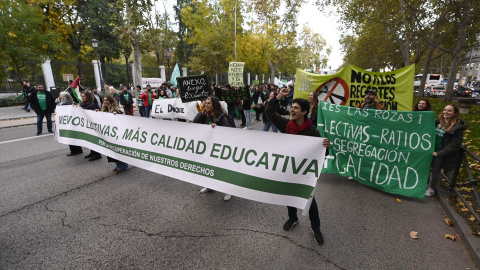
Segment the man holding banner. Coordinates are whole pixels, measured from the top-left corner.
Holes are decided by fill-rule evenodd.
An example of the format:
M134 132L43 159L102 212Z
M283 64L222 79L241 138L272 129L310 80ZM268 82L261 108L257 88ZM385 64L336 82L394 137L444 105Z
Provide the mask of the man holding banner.
M365 93L365 101L362 103L357 105L356 108L369 109L385 110L385 107L379 102L375 101L377 97L377 95L376 91L372 89L368 89Z
M316 127L312 125L311 121L308 117L309 108L310 106L308 101L304 99L299 98L292 100L291 120L289 120L276 113L275 110L281 100L289 94L290 90L284 87L278 94L277 96L268 102L265 113L268 119L283 133L294 134L308 136L320 137L320 134ZM314 238L318 245L322 245L324 241L323 235L320 230L320 219L317 205L312 193L310 208L307 203L307 205L305 209L309 207L309 216L311 223L311 228L314 234ZM287 206L289 219L284 224L283 229L287 231L293 228L298 222L297 210L295 207ZM328 139L324 139L323 143L323 147L330 148L330 143Z

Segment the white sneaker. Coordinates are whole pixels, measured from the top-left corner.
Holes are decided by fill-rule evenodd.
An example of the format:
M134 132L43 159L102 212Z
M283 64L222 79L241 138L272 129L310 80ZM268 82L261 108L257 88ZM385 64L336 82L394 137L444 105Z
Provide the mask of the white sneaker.
M426 189L425 195L426 197L430 197L435 195L435 191L431 188L430 187Z
M232 199L230 198L233 197L229 194L225 194L224 199L224 201L228 201Z
M250 130L251 128L252 127L247 127L247 126L242 129L246 130Z
M207 193L213 190L210 189L205 187L206 188L201 189L200 193L203 194Z
M348 177L349 182L350 181L353 181L354 180L353 177Z

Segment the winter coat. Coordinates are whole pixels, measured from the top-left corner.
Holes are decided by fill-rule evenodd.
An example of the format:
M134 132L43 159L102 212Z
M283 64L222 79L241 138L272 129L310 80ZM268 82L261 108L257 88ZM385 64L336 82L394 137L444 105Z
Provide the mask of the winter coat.
M49 91L44 91L44 92L46 96L46 112L49 113L54 113L56 106L55 98L52 95ZM41 111L37 95L38 91L37 90L35 91L29 95L29 100L31 108L32 108L38 115Z
M452 171L461 159L461 155L460 148L462 144L463 140L463 133L467 128L467 124L460 118L460 122L451 127L449 131L445 131L443 138L442 145L442 149L437 152L437 156L444 159L444 168L446 172ZM435 120L435 126L438 126L439 120Z

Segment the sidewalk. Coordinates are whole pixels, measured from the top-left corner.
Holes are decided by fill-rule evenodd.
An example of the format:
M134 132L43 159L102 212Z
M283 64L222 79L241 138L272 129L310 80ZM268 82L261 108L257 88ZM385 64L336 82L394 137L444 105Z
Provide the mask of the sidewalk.
M471 230L463 218L459 216L451 206L447 199L451 194L447 191L441 189L437 197L437 198L447 216L451 219L458 234L462 239L476 264L480 269L480 239L472 234ZM36 125L36 115L34 111L29 112L23 111L21 106L17 106L13 107L0 107L0 129L7 128L31 125ZM252 126L257 130L261 130L261 126L263 126L263 122L252 121ZM239 127L240 121L236 119L237 128ZM135 116L139 116L138 111Z

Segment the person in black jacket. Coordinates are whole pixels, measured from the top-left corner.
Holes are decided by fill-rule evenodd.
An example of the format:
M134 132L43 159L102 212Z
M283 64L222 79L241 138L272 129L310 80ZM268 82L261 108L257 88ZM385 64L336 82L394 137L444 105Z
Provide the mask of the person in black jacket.
M193 123L205 124L209 124L213 128L218 125L219 126L224 126L229 127L229 122L227 118L227 113L223 111L219 99L214 96L210 96L204 100L204 105L202 111L198 112L193 121ZM205 187L199 192L203 194L212 191L211 189ZM225 201L229 201L233 197L229 194L225 194L224 199Z
M285 118L275 112L277 106L280 101L289 94L289 90L283 87L276 97L268 102L266 110L266 117L283 133L295 134L299 135L320 137L320 134L316 127L312 125L311 121L308 117L309 103L306 99L297 98L292 101L292 107L290 111L291 116L291 120ZM309 215L311 223L311 228L314 234L314 238L318 245L322 245L324 241L323 235L320 230L320 219L317 204L313 196L309 211ZM284 224L283 229L287 231L293 228L298 223L297 208L288 206L288 214L289 218ZM323 143L323 147L330 148L330 143L328 139L324 139Z
M54 98L50 92L44 90L43 85L37 85L36 91L30 94L29 99L30 105L37 115L37 135L42 134L42 124L44 116L47 120L47 128L49 133L53 133L51 116L54 112L56 107L56 103Z
M94 110L101 109L96 105L95 98L91 92L86 91L81 93L81 97L82 101L80 104L81 107L86 110ZM97 160L102 158L100 153L99 153L95 151L91 150L89 154L84 157L85 158L90 160L88 161L92 161Z
M312 124L315 126L313 127L317 127L318 109L319 102L318 97L318 93L316 92L311 92L308 97L308 102L310 103L310 107L309 111L308 116L312 122Z
M125 86L123 86L123 90L121 94L120 92L119 98L120 96L120 103L124 108L125 114L133 116L134 115L133 106L134 101L133 100L133 96L128 92L128 88Z
M260 89L257 85L254 93L252 97L252 102L254 111L256 112L256 116L255 120L258 121L260 121L260 114L264 111L263 104L265 102L266 98L261 89ZM262 100L260 101L259 102L259 97Z
M442 113L435 122L436 130L435 151L433 154L434 157L432 162L431 169L432 174L430 182L424 196L429 197L435 195L440 180L441 170L443 168L445 173L452 171L461 159L460 148L462 144L464 131L467 129L467 125L464 120L459 118L459 110L456 105L450 104L445 107Z

